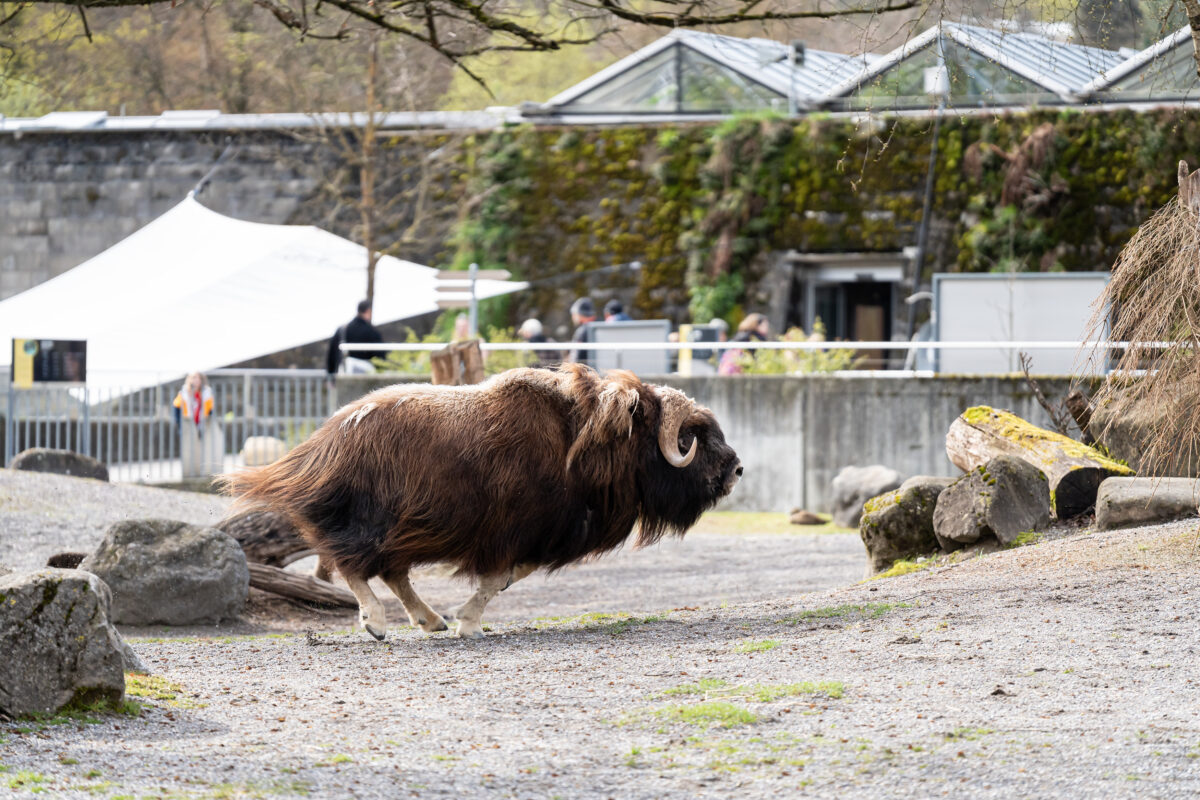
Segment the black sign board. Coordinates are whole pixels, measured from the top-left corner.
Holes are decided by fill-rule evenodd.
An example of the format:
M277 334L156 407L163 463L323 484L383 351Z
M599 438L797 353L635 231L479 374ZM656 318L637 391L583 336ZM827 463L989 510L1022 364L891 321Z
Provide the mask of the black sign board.
M86 360L87 344L85 340L13 339L11 382L19 388L26 388L38 383L86 383Z

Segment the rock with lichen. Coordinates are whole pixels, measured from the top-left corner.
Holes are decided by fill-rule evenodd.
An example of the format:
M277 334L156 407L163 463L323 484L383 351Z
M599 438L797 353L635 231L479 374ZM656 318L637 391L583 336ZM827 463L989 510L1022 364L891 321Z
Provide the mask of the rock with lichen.
M113 591L112 620L119 624L201 624L236 618L244 607L249 592L249 571L244 553L236 540L220 530L176 521L148 519L123 521L110 526L98 548L81 563L80 569L98 574Z
M933 517L933 527L939 546L949 551L993 539L1004 545L1013 544L1021 533L1045 527L1051 519L1051 504L1049 486L1045 474L1024 460L1010 456L999 456L972 470L949 486L939 497Z
M898 560L935 552L938 548L933 526L933 517L939 496L945 488L938 479L927 482L913 482L907 486L870 499L865 504L859 526L860 535L868 553L867 577L886 571Z
M28 573L13 573L0 577L0 685L0 713L13 716L35 713L54 713L66 707L120 702L125 694L126 646L107 618L110 599L108 587L96 576L82 571L49 569Z

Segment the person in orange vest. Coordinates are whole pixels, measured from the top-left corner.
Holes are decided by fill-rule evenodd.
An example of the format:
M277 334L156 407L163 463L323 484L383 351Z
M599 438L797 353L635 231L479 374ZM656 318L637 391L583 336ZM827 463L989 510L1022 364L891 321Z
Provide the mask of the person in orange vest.
M187 375L184 383L174 400L174 412L177 429L182 431L182 424L184 420L194 425L198 434L203 436L206 423L213 410L214 403L212 390L205 376L197 371Z

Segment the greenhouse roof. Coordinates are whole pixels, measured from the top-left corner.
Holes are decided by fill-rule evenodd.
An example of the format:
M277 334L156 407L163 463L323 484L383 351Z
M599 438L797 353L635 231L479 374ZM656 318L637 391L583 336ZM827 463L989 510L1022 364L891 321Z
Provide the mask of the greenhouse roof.
M880 76L942 40L944 48L947 42L961 47L1012 74L1015 84L1026 82L1067 102L1076 102L1081 95L1083 87L1098 74L1119 64L1125 58L1119 52L1056 41L1036 34L995 30L976 26L943 22L915 37L883 57L873 60L862 72L851 75L828 91L829 100L850 95L863 88Z
M808 49L802 62L794 67L789 63L789 47L778 42L757 38L747 39L678 29L548 100L541 108L546 112L635 111L732 111L741 107L729 107L744 98L755 107L785 106L792 93L801 107L818 102L830 88L848 75L857 73L870 61L870 55L854 56ZM694 81L695 93L688 93L687 82Z
M1196 96L1200 91L1200 79L1197 75L1191 27L1185 26L1093 78L1082 90L1086 96L1105 95L1110 99L1119 95L1165 97Z

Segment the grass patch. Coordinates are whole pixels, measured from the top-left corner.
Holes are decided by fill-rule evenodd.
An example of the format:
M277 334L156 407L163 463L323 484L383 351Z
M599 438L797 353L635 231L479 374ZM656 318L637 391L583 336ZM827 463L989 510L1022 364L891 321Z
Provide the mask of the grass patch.
M47 788L40 785L48 782L48 778L40 773L29 771L20 771L8 777L6 782L9 790L22 790L34 793L41 793L47 791Z
M761 684L745 687L740 687L739 696L746 696L758 702L771 702L781 698L805 695L822 695L831 699L840 699L844 696L845 687L843 683L834 681L824 681L822 682L803 682L788 684Z
M987 735L994 733L994 731L990 729L979 727L959 727L945 734L945 736L948 740L965 741L975 741Z
M924 561L911 561L903 559L899 559L893 563L892 567L885 571L866 579L864 582L888 578L896 577L921 571L929 568L934 565L934 561L931 559Z
M15 732L23 734L40 731L49 727L75 723L87 725L101 724L105 717L117 716L132 717L139 717L143 710L143 705L135 701L125 700L115 703L105 700L88 703L75 703L53 714L36 712L24 715L18 719L29 724L14 728Z
M728 683L722 679L705 678L695 683L685 684L665 690L662 694L665 696L672 696L704 694L725 687Z
M1033 545L1041 542L1043 538L1043 534L1035 531L1025 531L1018 534L1014 541L1007 545L1005 549L1011 549L1024 546Z
M758 721L757 716L742 707L727 702L717 701L690 705L681 705L669 706L655 712L655 716L671 722L677 722L706 728L717 727L728 728L752 724Z
M829 515L818 514L826 522L821 525L796 525L789 523L789 514L770 512L753 512L713 511L704 514L693 528L692 532L727 535L781 535L847 533L857 533L857 530L835 526L831 521Z
M768 639L767 640L742 642L735 646L734 651L738 653L749 653L766 652L779 647L781 643L778 640Z
M606 632L614 636L620 635L635 627L667 620L667 613L639 617L623 612L614 613L597 612L567 617L543 617L532 619L531 626L538 630L544 629L577 627L582 629Z
M834 619L852 617L862 617L870 619L877 619L898 608L909 608L911 604L902 603L882 603L848 604L803 611L797 614L777 621L782 624L797 624L808 621L820 619Z
M172 682L161 676L135 673L126 673L126 696L153 701L159 701L176 708L203 708L206 704L198 703L186 695L186 691L182 685Z

